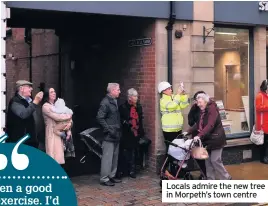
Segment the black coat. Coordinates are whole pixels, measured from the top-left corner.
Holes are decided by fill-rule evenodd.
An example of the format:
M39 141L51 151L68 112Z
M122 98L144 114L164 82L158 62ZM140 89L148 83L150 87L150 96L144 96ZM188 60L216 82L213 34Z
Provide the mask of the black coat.
M121 127L120 116L118 108L113 98L108 95L106 95L103 99L100 104L100 108L99 108L96 119L103 129L104 135L104 141L115 142L119 142L121 137Z
M6 132L8 136L7 142L13 142L15 143L20 139L27 134L28 134L30 135L30 139L23 143L27 144L31 144L32 145L37 144L36 131L35 126L36 128L34 117L34 113L36 110L37 105L33 104L34 103L29 103L23 98L20 95L16 94L10 101L8 106L7 121L6 128Z
M36 107L36 111L34 112L34 116L36 128L36 135L39 143L43 144L44 146L45 144L45 124L42 112L42 107L43 106L39 105Z
M195 104L194 103L190 110L188 114L188 125L192 127L197 121L199 117L199 111L200 111L199 107Z
M139 119L139 123L138 136L135 136L132 131L131 128L132 125L131 125L129 121L130 119L130 113L131 105L130 105L127 100L125 103L121 105L119 109L120 113L123 132L122 138L121 141L121 146L124 148L136 148L138 145L139 139L144 136L143 119L143 113L141 104L137 103L136 110L138 114Z
M208 150L213 150L223 148L226 144L226 137L223 126L222 125L221 119L217 106L215 102L211 100L211 101L208 102L203 119L203 123L202 128L204 128L200 131L198 131L198 127L200 120L200 114L199 116L196 123L193 127L190 128L188 132L194 136L199 136L204 146L206 146Z

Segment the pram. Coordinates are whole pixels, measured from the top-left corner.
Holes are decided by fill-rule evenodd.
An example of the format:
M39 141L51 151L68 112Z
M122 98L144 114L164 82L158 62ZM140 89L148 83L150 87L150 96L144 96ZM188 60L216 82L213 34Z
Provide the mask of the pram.
M160 176L160 187L162 184L162 180L176 180L181 179L188 180L192 180L194 179L192 175L191 174L191 170L188 166L188 162L191 158L195 162L202 175L204 178L202 179L206 179L206 176L195 159L191 157L191 153L192 149L196 146L196 142L193 140L191 140L184 136L184 138L180 139L176 139L171 142L165 140L169 145L167 156L161 169Z

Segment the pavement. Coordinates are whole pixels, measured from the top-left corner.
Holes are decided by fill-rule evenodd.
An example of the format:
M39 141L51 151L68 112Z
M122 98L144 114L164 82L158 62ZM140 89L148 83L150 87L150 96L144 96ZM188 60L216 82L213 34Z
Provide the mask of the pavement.
M152 205L156 206L160 205L195 206L203 206L207 205L214 206L223 206L227 205L232 206L244 206L255 205L250 203L240 204L217 204L213 203L207 204L188 204L184 203L172 204L165 204L161 202L162 195L160 191L161 189L159 185L159 176L154 173L144 170L138 175L136 179L132 179L127 177L123 178L123 182L115 185L114 187L108 187L99 185L99 175L82 176L71 178L76 191L78 202L78 206L125 206L129 205L134 206L139 206ZM225 167L232 176L234 180L268 180L268 165L265 165L258 162L252 162L235 165L229 165ZM268 204L254 204L257 205L264 205L268 205Z

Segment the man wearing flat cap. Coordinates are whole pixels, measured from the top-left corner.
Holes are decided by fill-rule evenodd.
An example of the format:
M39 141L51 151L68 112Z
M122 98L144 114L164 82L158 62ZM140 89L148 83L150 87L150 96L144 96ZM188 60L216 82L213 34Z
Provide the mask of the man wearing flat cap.
M43 97L43 92L38 92L33 100L31 98L32 87L32 83L25 80L20 80L16 82L16 92L14 96L10 101L8 107L7 119L6 132L8 134L8 138L5 142L12 142L16 143L20 139L28 133L30 137L24 144L37 148L38 144L36 136L34 114L36 110L37 106L41 101Z

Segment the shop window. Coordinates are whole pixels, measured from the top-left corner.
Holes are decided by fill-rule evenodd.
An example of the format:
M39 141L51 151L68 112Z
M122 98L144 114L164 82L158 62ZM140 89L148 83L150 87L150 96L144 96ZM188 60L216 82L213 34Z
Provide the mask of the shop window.
M218 105L222 119L222 121L226 134L230 136L241 134L249 132L250 123L249 106L249 35L249 30L245 29L227 28L215 28L214 63L215 61L215 93L214 98Z

